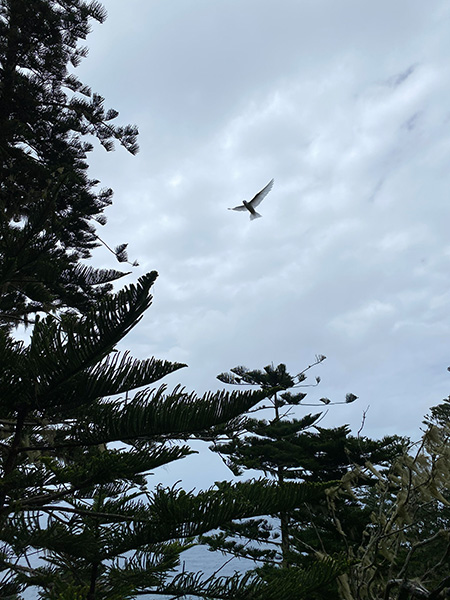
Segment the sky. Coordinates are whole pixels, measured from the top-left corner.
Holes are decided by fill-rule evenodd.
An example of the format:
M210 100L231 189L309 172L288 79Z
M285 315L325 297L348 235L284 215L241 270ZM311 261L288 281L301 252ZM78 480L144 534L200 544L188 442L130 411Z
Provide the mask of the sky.
M224 388L215 375L241 364L253 369L284 362L293 374L313 363L316 353L328 356L310 375L322 377L320 386L307 394L311 403L324 396L341 403L349 391L359 396L354 404L330 406L322 426L349 425L355 435L364 421L363 434L377 438L390 434L418 436L424 414L449 395L450 271L450 168L450 4L443 0L381 0L363 3L359 0L145 0L103 0L109 18L88 37L89 56L77 70L82 81L106 98L106 105L121 112L117 121L139 125L140 152L135 158L119 147L113 154L97 149L90 158L90 174L115 191L113 206L107 210L108 223L98 234L112 246L127 241L130 259L140 263L123 283L130 283L149 270L159 271L152 308L121 345L138 358L155 357L188 363L189 367L164 379L170 389L179 383L199 393ZM247 214L226 210L252 197L274 177L274 187L258 208L263 218L251 221ZM191 466L223 479L228 472L202 450ZM118 266L104 248L94 252L94 266ZM187 461L167 472L167 478L185 478Z

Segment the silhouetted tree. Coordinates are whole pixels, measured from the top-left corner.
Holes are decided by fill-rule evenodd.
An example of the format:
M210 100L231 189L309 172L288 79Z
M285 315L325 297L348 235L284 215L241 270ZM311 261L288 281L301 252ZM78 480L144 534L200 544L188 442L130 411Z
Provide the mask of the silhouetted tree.
M249 409L264 397L265 392L220 392L199 397L178 388L168 395L164 388L138 390L131 399L128 392L154 382L185 365L152 359L139 361L113 351L115 346L138 321L151 302L149 290L157 274L151 272L137 283L104 300L84 318L69 316L62 324L52 317L36 321L29 345L13 341L3 332L0 347L1 430L0 537L2 541L3 598L18 593L23 586L38 585L43 598L54 598L68 590L89 599L133 597L137 593L185 588L208 597L240 597L224 594L228 583L204 582L194 573L171 579L170 572L178 565L180 552L191 546L195 537L233 519L279 510L291 509L322 494L321 485L291 485L280 495L275 487L264 482L226 485L196 495L175 489L147 490L145 473L192 453L188 446L170 445L170 440L188 439ZM232 594L252 589L264 596L267 584L260 580L242 582L235 577ZM46 566L30 566L26 559L38 549ZM107 399L120 393L121 399ZM336 568L330 563L328 572Z
M449 564L450 560L450 494L449 409L449 403L447 399L441 404L432 408L425 420L426 428L420 443L405 445L402 453L383 471L377 470L370 462L364 466L376 475L376 483L372 489L370 498L372 509L359 544L354 550L354 564L344 577L348 598L399 600L414 600L419 598L433 600L447 598L450 590ZM340 533L343 540L347 531L344 527Z
M249 469L262 471L269 479L276 482L281 491L288 481L319 482L328 486L327 496L312 503L306 501L299 510L272 513L272 519L251 519L224 527L216 534L202 538L214 549L218 549L251 559L264 566L257 571L263 573L280 566L285 568L312 565L319 555L333 556L343 552L348 560L353 560L353 548L358 545L370 513L370 503L362 504L361 499L374 484L374 476L353 477L355 467L364 465L369 459L379 466L387 466L402 450L404 442L403 438L391 437L378 441L352 436L347 426L329 429L318 426L320 414L308 414L300 418L293 417L295 407L312 405L304 401L307 393L297 388L318 386L320 377L312 384L305 383L306 372L326 358L320 354L314 363L295 376L289 375L284 364L267 366L262 370L249 370L244 367L237 367L217 377L226 384L256 386L267 392L269 398L249 412L272 410L272 418L264 419L250 418L243 422L241 429L226 439L215 443L212 449L220 454L235 475L240 475ZM357 396L348 393L343 403L353 402ZM340 525L345 528L345 544L337 529ZM327 398L320 398L319 403L328 405L332 402ZM335 588L329 588L324 594L337 593ZM352 486L345 480L352 477Z
M111 150L115 139L133 154L137 151L137 127L113 125L118 111L105 109L103 98L80 81L71 71L87 53L86 48L78 46L79 39L84 39L89 31L89 19L104 21L105 11L99 2L42 0L0 0L0 303L0 320L3 325L26 320L30 314L68 307L84 312L106 292L111 290L110 282L123 275L117 270L98 270L81 265L79 261L89 257L92 249L100 243L94 227L107 221L102 211L111 203L112 189L94 190L99 182L87 175L87 154L93 149L92 138L96 138L107 150ZM127 260L124 244L115 249L118 260Z

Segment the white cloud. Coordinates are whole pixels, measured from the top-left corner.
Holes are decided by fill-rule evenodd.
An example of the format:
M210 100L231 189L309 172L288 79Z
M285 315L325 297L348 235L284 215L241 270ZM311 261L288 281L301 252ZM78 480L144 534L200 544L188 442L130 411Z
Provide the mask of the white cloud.
M129 241L130 257L140 260L140 271L158 269L154 305L126 343L136 352L189 362L190 367L168 378L198 390L215 389L216 374L240 363L257 368L274 360L298 371L319 351L327 355L320 394L332 397L352 390L361 400L339 412L330 411L329 422L360 425L362 411L370 403L365 432L374 434L415 432L427 407L447 396L449 240L450 205L448 201L450 146L449 7L443 0L430 5L418 0L381 1L377 3L279 0L145 2L131 0L126 10L118 0L105 0L111 18L89 38L91 53L80 75L106 96L108 103L120 110L123 121L137 122L141 129L141 154L131 159L122 152L93 159L92 173L117 192L104 235L114 242ZM225 210L259 191L274 176L275 186L260 207L263 218L251 223L246 215ZM386 412L391 411L392 421L386 426Z
M373 335L373 329L382 327L387 318L392 317L395 312L395 308L390 304L378 300L374 300L358 309L347 313L343 315L339 315L332 320L330 324L332 328L335 328L342 333L352 338L359 338L360 341L366 337L371 329Z

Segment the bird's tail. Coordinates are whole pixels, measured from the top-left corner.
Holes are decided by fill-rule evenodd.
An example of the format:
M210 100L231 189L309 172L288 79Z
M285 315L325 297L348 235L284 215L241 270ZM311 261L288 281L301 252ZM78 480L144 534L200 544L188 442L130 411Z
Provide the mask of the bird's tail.
M250 214L250 220L254 220L254 219L262 217L262 215L261 215L255 211L255 212Z

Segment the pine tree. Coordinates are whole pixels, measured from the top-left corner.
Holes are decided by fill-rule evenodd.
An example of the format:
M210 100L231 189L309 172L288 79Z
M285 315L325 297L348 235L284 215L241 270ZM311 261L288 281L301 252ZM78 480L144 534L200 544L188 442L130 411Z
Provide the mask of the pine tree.
M88 258L92 249L99 244L94 225L106 223L103 211L111 203L112 189L94 190L99 181L88 178L86 157L94 147L88 137L94 137L108 150L113 150L113 141L117 140L131 153L137 152L136 127L113 125L118 111L105 109L103 98L81 82L69 69L77 66L88 50L78 46L79 39L84 39L89 31L90 18L102 22L106 14L99 2L42 0L0 0L0 312L2 325L26 321L29 315L41 311L47 312L65 307L85 311L105 293L111 290L110 282L123 275L117 270L98 270L81 265L79 260ZM124 246L118 248L117 257L126 261Z
M401 453L404 440L395 436L376 441L363 437L353 437L346 426L330 429L319 427L320 414L308 414L299 419L293 416L295 406L312 406L305 401L306 393L297 388L318 386L320 377L312 384L305 383L306 373L326 358L319 354L314 363L295 376L289 375L284 364L267 366L262 370L249 370L244 367L233 368L231 372L219 374L218 379L228 384L239 386L256 386L267 392L268 396L264 403L251 411L270 410L273 415L268 419L248 418L240 431L213 445L212 449L220 454L235 475L240 475L251 468L262 471L269 479L276 482L280 490L290 481L319 482L329 487L327 496L312 503L306 502L300 510L272 513L272 519L252 519L225 527L218 533L204 538L212 547L254 560L265 566L257 572L268 572L274 567L312 566L318 555L334 556L344 550L347 560L354 560L352 548L358 545L370 514L370 506L361 504L361 497L374 483L374 479L353 477L354 468L370 460L380 466L388 466L393 458ZM357 396L348 393L343 403L353 402ZM336 529L344 528L346 533L345 542ZM325 405L332 404L328 398L321 398L320 402ZM324 594L336 593L335 589L328 589ZM352 477L352 490L347 480Z
M168 394L164 388L139 390L130 400L127 392L148 385L185 365L151 359L139 361L113 351L115 346L138 321L151 302L150 288L157 274L151 272L137 283L104 300L85 317L68 316L62 324L52 317L37 320L28 346L3 334L0 357L3 368L0 377L1 398L2 476L0 488L0 533L4 584L0 591L2 598L35 584L41 588L41 598L57 598L68 590L90 600L133 597L136 593L188 588L192 594L199 590L207 597L222 597L228 583L204 582L195 574L184 573L183 577L168 577L178 564L180 552L191 546L196 537L228 521L282 508L292 508L323 493L319 485L290 485L282 496L272 485L261 482L234 485L226 484L196 495L173 488L147 491L146 473L192 453L188 445L170 445L171 440L189 439L215 425L227 422L263 399L265 392L219 392L198 397L179 388ZM246 582L234 579L242 595L263 585L263 580ZM48 566L30 566L27 557L38 549L44 555ZM328 571L335 574L336 566L330 563ZM209 585L214 592L209 596L205 593ZM121 393L120 400L108 399Z

